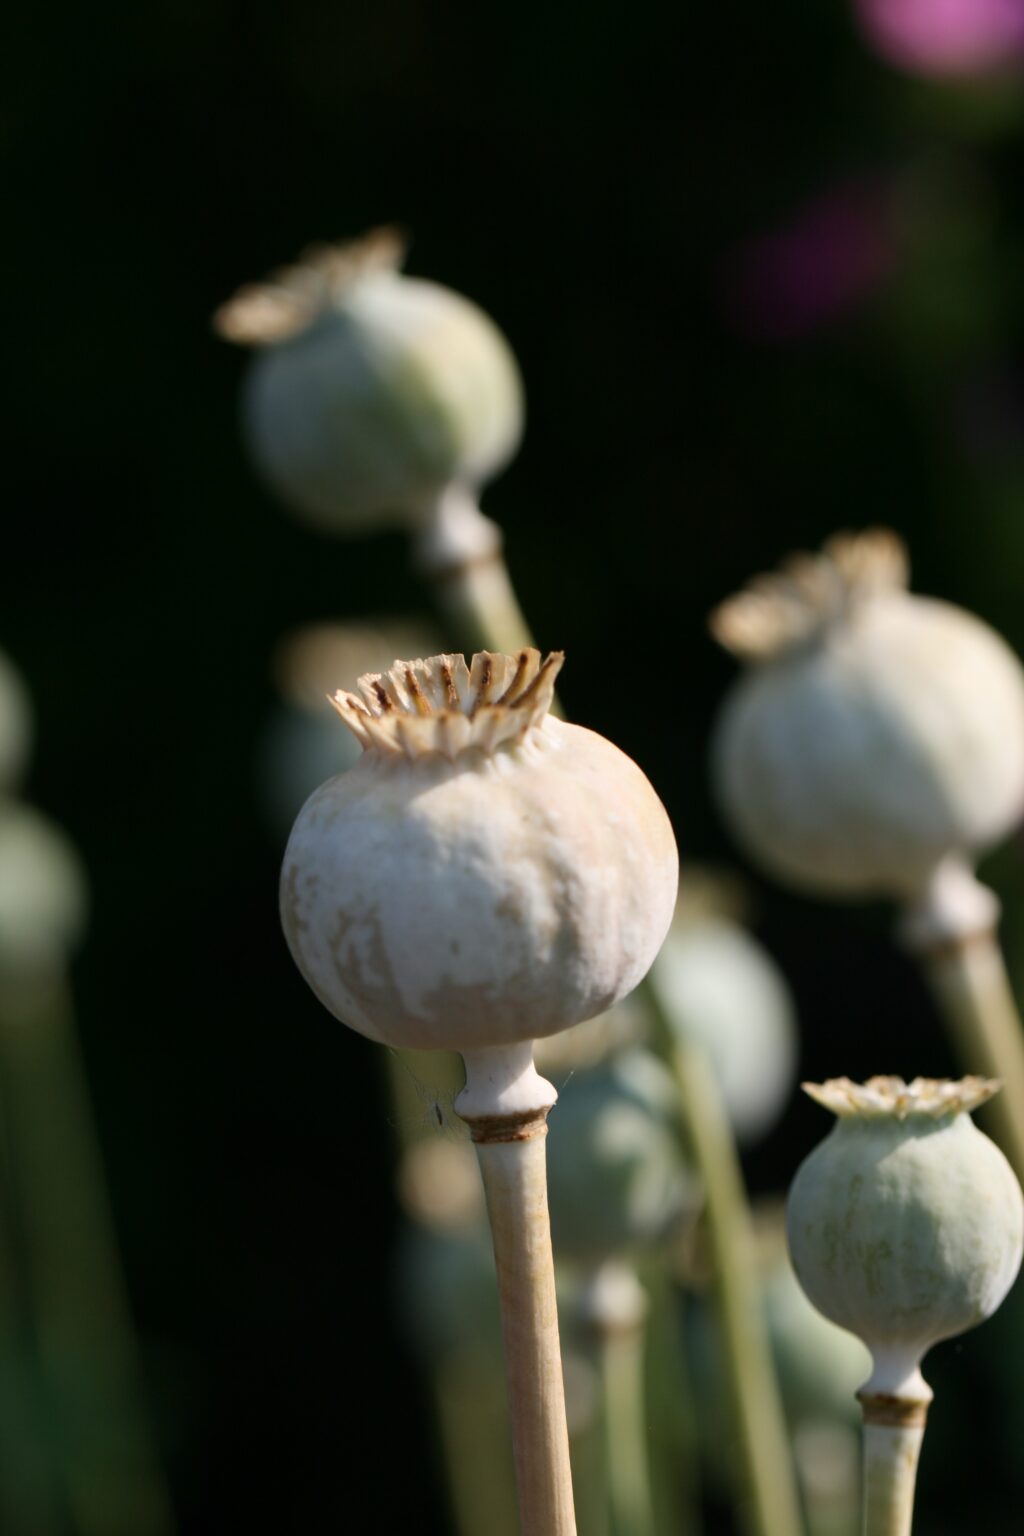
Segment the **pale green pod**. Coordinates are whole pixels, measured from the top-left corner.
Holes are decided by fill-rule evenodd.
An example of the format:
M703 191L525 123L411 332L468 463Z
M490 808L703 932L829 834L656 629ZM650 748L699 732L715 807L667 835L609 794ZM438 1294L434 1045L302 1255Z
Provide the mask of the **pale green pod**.
M652 1054L636 1047L595 1068L574 1073L561 1090L548 1146L548 1180L553 1242L557 1253L593 1266L609 1256L648 1246L662 1239L682 1212L696 1204L695 1186L681 1159L676 1121L677 1103L672 1077Z
M688 918L684 915L675 921L653 967L651 980L661 996L665 1019L678 1037L698 1042L707 1054L718 1080L735 1135L741 1142L753 1142L774 1124L793 1088L797 1063L797 1033L792 1002L783 976L762 946L742 926L722 916Z
M476 490L510 459L521 437L523 408L520 374L508 343L488 316L469 300L435 283L404 276L398 269L403 247L392 231L379 231L352 245L316 248L263 285L242 290L215 318L222 336L258 347L245 386L244 423L247 442L258 467L289 508L325 529L343 533L385 523L406 525L418 523L454 482Z
M776 575L760 578L715 611L711 628L722 644L750 665L724 703L713 741L713 778L724 813L741 843L774 875L798 887L827 894L920 897L945 859L972 856L1002 838L1024 813L1024 670L1010 648L985 624L953 605L908 593L906 554L895 534L877 531L831 539L820 556L795 557Z
M87 903L85 876L79 859L67 836L38 811L18 801L0 801L0 972L16 976L41 971L66 962L84 927Z
M19 782L26 764L31 744L32 726L28 692L15 668L4 653L0 651L0 792L9 791Z
M918 1079L909 1085L896 1078L876 1078L861 1086L842 1078L808 1090L839 1116L831 1133L802 1164L791 1187L787 1210L787 1234L795 1271L810 1300L829 1318L858 1336L873 1353L874 1373L861 1392L927 1401L930 1396L917 1367L932 1344L963 1332L989 1317L1002 1301L1019 1270L1024 1242L1024 1202L1019 1184L1003 1154L971 1121L968 1111L991 1096L997 1085L969 1078L955 1084Z

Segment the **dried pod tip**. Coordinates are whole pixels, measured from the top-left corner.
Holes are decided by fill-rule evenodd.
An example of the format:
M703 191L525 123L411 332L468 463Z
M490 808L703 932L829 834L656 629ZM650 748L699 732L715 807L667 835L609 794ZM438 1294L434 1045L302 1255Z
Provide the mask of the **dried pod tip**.
M545 718L552 700L555 680L565 658L561 652L552 652L542 661L540 651L527 647L512 657L487 651L475 654L469 667L462 655L443 655L406 662L396 661L386 673L363 675L352 692L338 691L330 701L365 748L413 759L433 753L451 759L473 748L490 755L502 744L518 742Z
M353 241L314 244L304 249L296 263L277 269L261 282L244 285L213 313L213 328L222 339L235 344L258 347L282 342L306 330L355 280L374 271L399 269L404 259L408 241L397 228L386 226L374 229Z
M859 603L881 591L899 590L908 586L909 564L905 546L897 534L882 527L855 533L840 533L827 540L819 555L800 553L788 557L777 572L756 576L743 591L720 604L710 615L709 626L714 639L738 658L750 662L770 660L816 638Z
M935 1118L973 1111L993 1097L1001 1087L1000 1081L970 1075L958 1081L942 1080L918 1077L908 1083L896 1076L874 1076L861 1085L846 1077L831 1079L821 1084L805 1082L801 1086L810 1097L840 1117L874 1117L889 1116L902 1120L912 1114L922 1114Z

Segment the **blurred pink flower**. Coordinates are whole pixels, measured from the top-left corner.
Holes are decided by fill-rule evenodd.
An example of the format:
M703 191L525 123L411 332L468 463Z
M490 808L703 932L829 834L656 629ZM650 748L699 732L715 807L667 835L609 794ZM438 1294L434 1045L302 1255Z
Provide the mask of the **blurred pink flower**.
M804 205L777 229L746 241L732 257L729 286L732 309L743 331L771 340L788 340L808 333L854 307L881 285L895 262L895 243L890 234L887 197L879 185L859 183L840 185Z
M869 44L890 63L911 72L935 76L967 76L988 73L1024 59L1024 0L854 0L854 10L861 30Z

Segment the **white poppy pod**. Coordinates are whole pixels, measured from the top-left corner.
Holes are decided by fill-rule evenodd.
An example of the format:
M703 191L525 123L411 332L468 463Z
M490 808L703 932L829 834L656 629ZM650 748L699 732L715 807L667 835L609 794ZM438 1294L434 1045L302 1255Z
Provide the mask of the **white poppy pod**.
M363 1034L393 1046L485 1051L547 1035L607 1009L636 985L652 963L671 920L678 878L677 852L667 814L645 776L629 758L597 734L547 714L561 657L524 649L516 658L480 652L469 668L459 655L396 664L385 674L361 678L356 693L338 693L335 707L365 748L355 768L326 782L303 806L288 841L281 881L281 917L294 960L321 1001L337 1017Z
M288 506L321 527L342 533L384 523L407 525L420 521L453 482L476 489L508 461L521 438L523 409L520 375L509 345L491 320L473 303L439 284L404 276L398 269L404 252L401 238L386 228L350 244L310 248L296 264L242 290L216 313L215 326L225 339L257 348L245 388L245 434L256 465Z
M775 575L762 577L712 615L712 631L723 645L750 665L723 706L714 741L713 774L722 806L738 837L771 872L801 888L839 895L890 895L912 900L921 896L945 858L971 856L1001 838L1024 813L1024 671L1015 655L991 629L957 606L908 593L906 551L893 533L876 530L830 539L820 556L795 556Z
M12 789L19 780L24 769L31 742L31 713L28 694L16 670L4 653L0 651L0 791Z
M795 1271L810 1300L829 1318L858 1336L873 1354L874 1372L859 1394L863 1400L882 1396L926 1403L931 1395L918 1370L922 1356L934 1343L966 1331L994 1313L1019 1272L1024 1242L1024 1202L1018 1182L1004 1155L971 1121L969 1111L989 1099L999 1085L977 1077L955 1082L884 1077L859 1085L842 1078L805 1088L838 1117L831 1133L800 1166L789 1195L786 1229Z
M665 1019L675 1034L700 1043L714 1069L732 1126L739 1140L750 1143L766 1133L778 1117L793 1088L797 1062L797 1035L793 1005L783 976L762 946L743 927L727 918L712 915L691 918L683 911L677 916L652 971L652 983L660 995Z

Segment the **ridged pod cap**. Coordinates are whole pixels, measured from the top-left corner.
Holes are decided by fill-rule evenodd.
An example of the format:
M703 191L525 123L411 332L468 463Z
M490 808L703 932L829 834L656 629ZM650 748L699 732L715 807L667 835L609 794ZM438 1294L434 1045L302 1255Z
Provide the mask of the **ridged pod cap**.
M295 961L320 1000L335 1016L367 1036L397 1046L479 1051L545 1036L606 1010L635 986L652 963L672 917L679 863L666 811L639 768L612 744L590 731L551 718L548 710L562 657L525 649L514 657L479 652L470 666L455 654L396 664L385 674L362 677L355 693L338 693L335 707L366 750L354 768L320 786L299 814L287 846L281 882L281 919Z
M811 1302L833 1321L855 1333L871 1349L876 1371L863 1391L928 1399L917 1366L932 1344L965 1331L993 1314L1019 1271L1024 1243L1024 1201L1016 1178L1003 1154L971 1121L969 1111L989 1099L999 1085L976 1077L957 1082L879 1077L858 1085L845 1078L804 1087L838 1117L831 1133L802 1164L791 1187L787 1211L787 1234L795 1271Z
M521 439L523 406L521 382L513 354L498 328L475 304L439 284L404 276L399 270L405 247L394 230L380 229L352 243L314 247L262 283L247 286L217 311L214 325L224 339L256 349L244 394L245 435L257 466L288 506L320 527L342 533L385 523L417 523L453 482L477 488L508 461Z
M919 896L946 857L972 854L1001 839L1024 813L1024 671L1015 655L989 627L956 606L908 593L906 551L894 533L876 530L832 538L819 556L797 556L718 608L710 621L717 640L750 666L724 703L714 736L714 782L724 811L740 841L777 877L824 894Z

